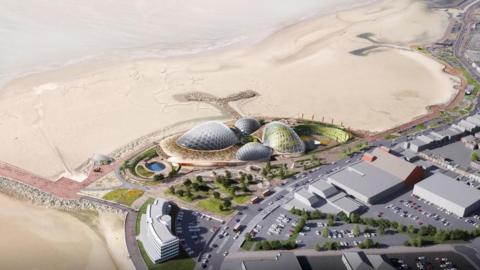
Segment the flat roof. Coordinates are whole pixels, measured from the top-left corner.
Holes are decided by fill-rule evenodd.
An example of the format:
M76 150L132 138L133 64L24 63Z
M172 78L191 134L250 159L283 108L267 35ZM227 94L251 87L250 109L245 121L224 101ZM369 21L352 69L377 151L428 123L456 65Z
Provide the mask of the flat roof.
M418 147L430 144L426 142L417 138L409 142L412 145L414 145Z
M415 170L416 166L400 157L396 156L381 149L376 147L371 153L377 157L371 164L399 178L405 181L409 175Z
M357 210L362 206L352 199L348 197L344 196L344 197L338 199L334 201L330 201L331 204L343 211L346 211L348 214Z
M300 189L296 191L295 192L295 193L303 197L308 199L313 197L316 198L316 197L313 193L309 192L305 187Z
M364 196L370 198L398 184L403 182L403 180L377 167L366 161L362 161L342 169L330 175L327 179L334 184L340 184L354 190Z
M294 253L290 252L279 252L277 256L269 258L255 259L241 261L246 270L259 270L257 269L266 270L288 269L290 270L302 270L299 262Z
M345 259L350 267L349 269L356 270L371 270L375 269L369 264L369 261L364 252L344 252L343 255Z
M311 187L316 189L321 192L324 193L327 197L332 195L338 193L338 189L336 188L325 180L324 179L320 179L310 184Z
M436 173L420 182L415 185L415 187L420 187L445 199L446 200L463 207L467 207L471 205L480 200L480 191L475 188L470 187L465 184L458 181L448 176L441 173Z
M150 216L147 217L152 219L152 226L156 234L162 243L166 243L177 239L177 237L172 234L169 229L171 225L171 218L166 211L169 207L168 203L165 199L157 198L154 203L150 205ZM148 215L148 210L147 213Z

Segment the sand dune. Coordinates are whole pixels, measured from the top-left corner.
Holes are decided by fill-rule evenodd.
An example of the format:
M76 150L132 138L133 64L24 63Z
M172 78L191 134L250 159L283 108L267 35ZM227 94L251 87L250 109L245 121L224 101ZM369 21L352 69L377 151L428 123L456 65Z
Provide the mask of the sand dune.
M222 118L221 112L211 106L195 103L181 103L173 99L173 95L191 91L200 91L222 96L250 88L260 93L260 97L247 102L238 102L235 106L246 115L288 116L315 115L316 119L334 120L356 129L378 131L400 124L426 112L425 106L446 102L454 92L455 79L443 73L441 65L433 60L409 49L407 45L433 42L442 35L448 22L447 14L442 11L430 11L420 2L407 0L399 1L388 0L366 7L309 20L282 29L257 44L191 56L166 59L112 61L106 60L84 63L57 70L40 73L11 81L0 93L0 139L3 143L0 159L49 177L57 176L67 168L74 168L94 153L107 153L136 138L177 122L201 118Z
M3 269L37 269L42 270L59 269L133 269L127 264L121 263L118 267L110 254L101 238L89 227L74 217L64 213L49 209L41 208L0 195L0 202L2 206L0 213L0 232L3 236L0 245L0 264ZM122 227L119 232L124 232ZM112 229L117 230L114 226Z

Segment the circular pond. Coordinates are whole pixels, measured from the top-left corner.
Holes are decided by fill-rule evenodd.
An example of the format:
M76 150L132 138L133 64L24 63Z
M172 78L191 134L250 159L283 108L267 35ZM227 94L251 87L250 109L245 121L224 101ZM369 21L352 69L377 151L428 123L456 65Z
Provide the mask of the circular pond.
M153 171L157 172L159 171L163 171L166 167L163 163L159 162L151 162L149 163L145 163L145 167L150 170Z

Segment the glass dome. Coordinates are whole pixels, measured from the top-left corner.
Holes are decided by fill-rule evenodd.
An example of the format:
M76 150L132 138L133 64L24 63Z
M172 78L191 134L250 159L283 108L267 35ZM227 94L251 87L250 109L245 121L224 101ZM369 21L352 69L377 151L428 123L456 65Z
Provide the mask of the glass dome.
M194 127L188 131L178 138L176 142L179 146L190 149L197 150L211 151L224 149L236 144L238 142L238 138L235 134L229 127L222 123L214 121L210 121L198 125Z
M283 154L294 154L303 153L305 150L305 146L303 142L293 129L281 122L274 121L266 125L263 134L263 143L268 146L272 148L277 152Z
M260 124L256 119L252 118L242 118L236 121L234 126L244 134L251 134L260 128L261 125Z
M246 144L239 149L236 154L236 157L238 160L247 161L268 160L271 157L273 150L270 148L260 143L256 142L251 142Z

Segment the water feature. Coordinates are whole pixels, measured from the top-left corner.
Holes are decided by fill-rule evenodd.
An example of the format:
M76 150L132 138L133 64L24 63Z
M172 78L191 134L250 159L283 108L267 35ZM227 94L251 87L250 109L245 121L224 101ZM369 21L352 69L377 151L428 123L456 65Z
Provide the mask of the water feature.
M149 162L151 163L146 163L145 166L148 169L152 171L158 172L159 171L163 171L166 167L163 163L159 162Z

